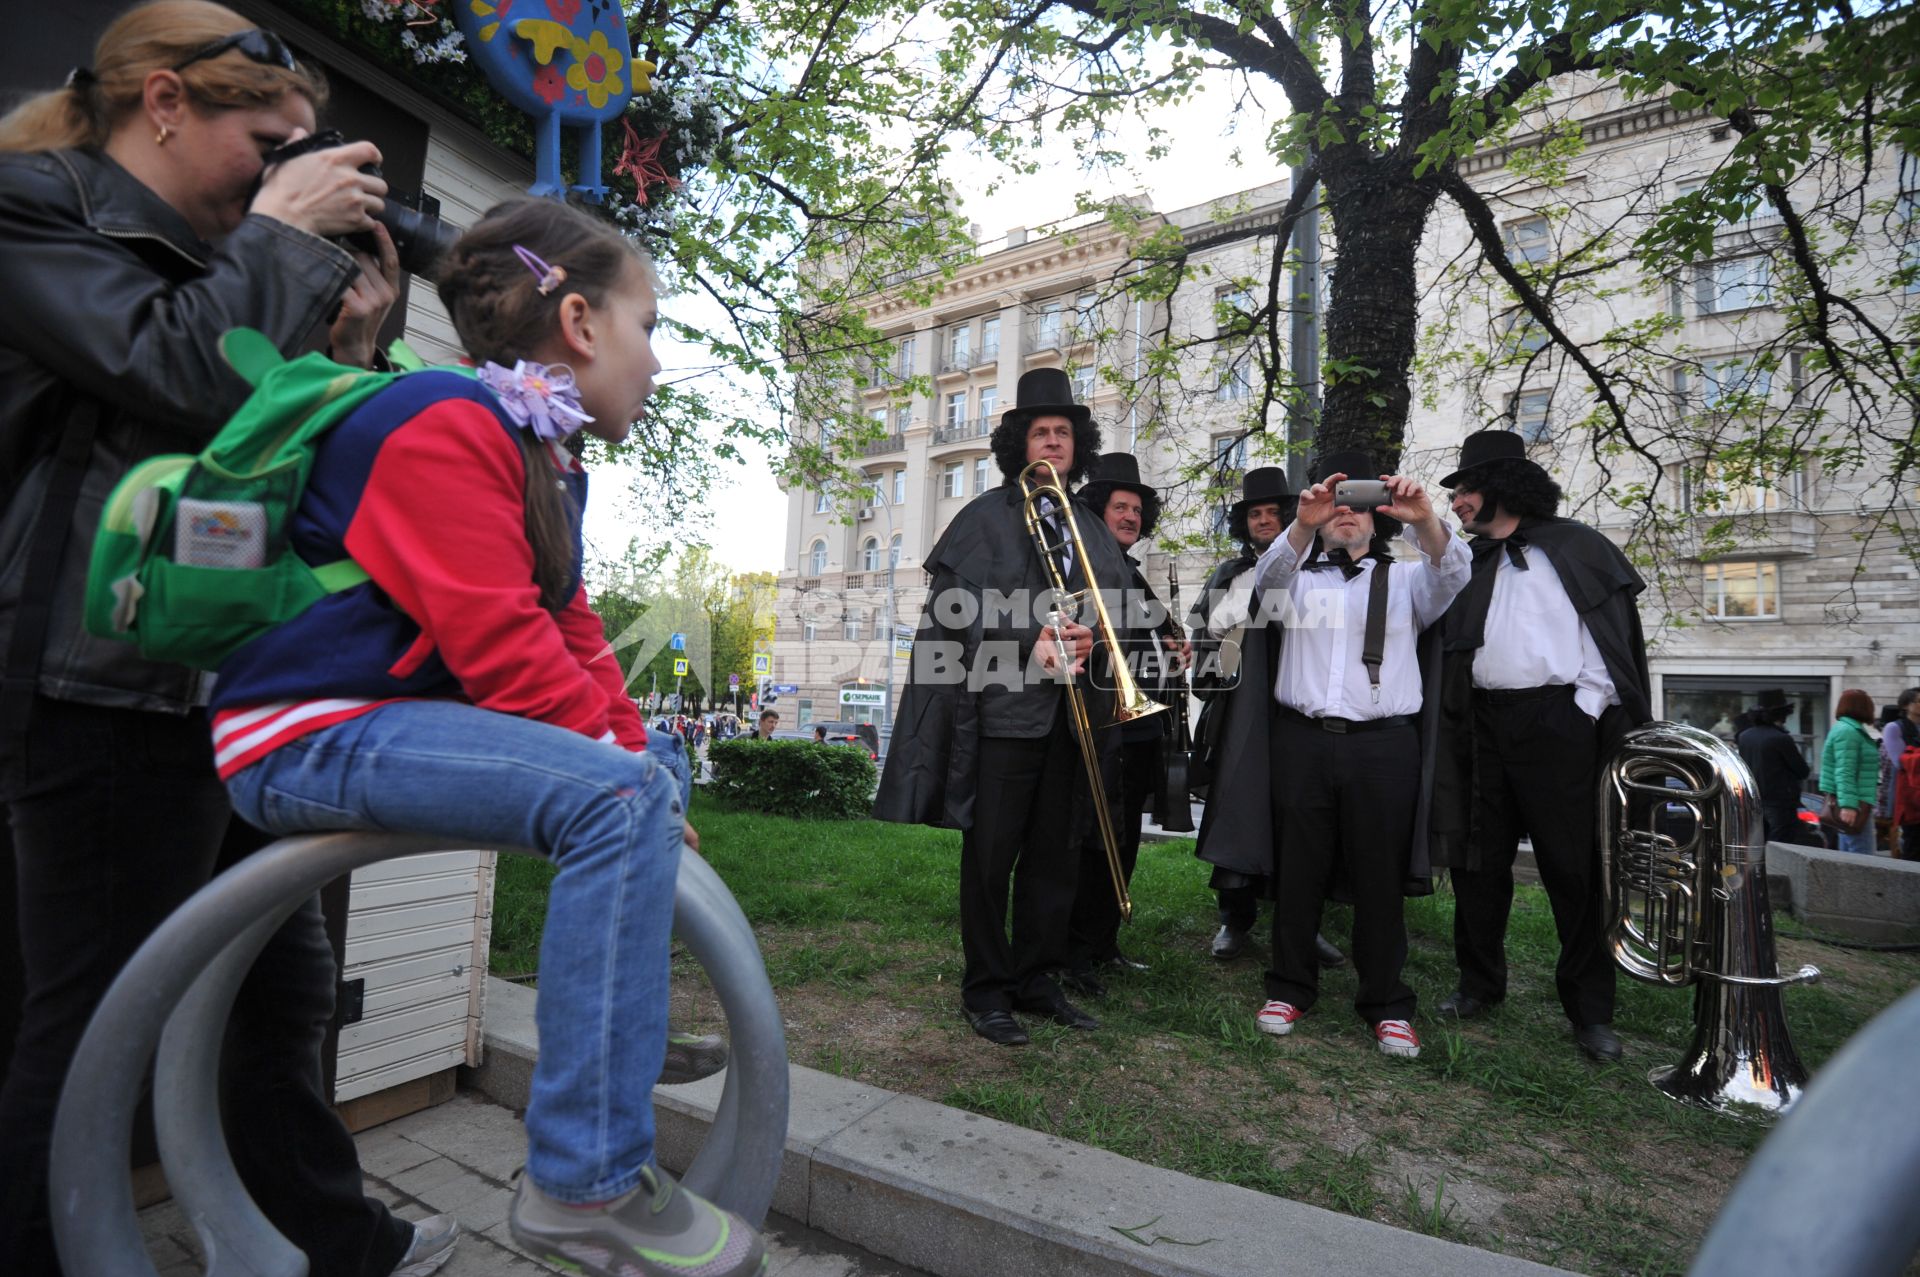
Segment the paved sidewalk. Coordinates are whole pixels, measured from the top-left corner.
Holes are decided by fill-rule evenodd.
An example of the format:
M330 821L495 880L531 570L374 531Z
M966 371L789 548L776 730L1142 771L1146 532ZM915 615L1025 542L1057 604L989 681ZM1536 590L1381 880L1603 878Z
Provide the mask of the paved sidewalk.
M513 1246L505 1224L512 1193L509 1178L525 1158L525 1131L511 1110L475 1093L463 1091L449 1102L361 1133L356 1140L370 1193L388 1203L402 1218L415 1219L439 1212L453 1213L467 1230L441 1277L544 1277L555 1270L528 1258ZM768 1221L774 1244L770 1277L925 1277L919 1271L888 1261L778 1215ZM160 1277L198 1277L203 1271L192 1227L176 1203L166 1202L140 1212L141 1225Z

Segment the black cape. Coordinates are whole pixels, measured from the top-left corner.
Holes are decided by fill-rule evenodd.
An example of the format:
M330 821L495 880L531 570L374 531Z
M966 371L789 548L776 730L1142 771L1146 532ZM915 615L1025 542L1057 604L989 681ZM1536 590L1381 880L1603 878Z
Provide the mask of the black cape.
M1545 553L1602 656L1621 703L1607 708L1599 719L1598 758L1607 760L1626 732L1650 720L1649 677L1644 640L1636 600L1645 584L1619 548L1597 530L1567 518L1522 520L1521 534ZM1499 542L1476 537L1472 580L1436 626L1441 638L1437 696L1428 697L1438 708L1438 732L1423 757L1423 788L1429 788L1428 847L1434 865L1470 869L1486 867L1473 824L1476 791L1472 665L1479 644L1470 619L1478 596L1481 621L1501 554Z
M991 618L980 602L989 591L1042 593L1050 580L1026 527L1019 488L1009 482L974 499L958 513L923 562L930 584L927 604L916 631L913 654L874 808L875 819L966 830L972 826L981 741L995 735L1036 737L1051 729L1053 713L1064 712L1064 696L1050 684L1011 693L996 687L979 688L952 677L955 667L968 674L981 670L984 642L1016 646L1024 666L1043 629L1029 614L1017 621ZM1095 580L1112 589L1129 579L1118 545L1103 524L1080 511L1076 519ZM1103 754L1117 748L1119 733L1106 729L1113 698L1091 691L1085 702ZM1068 585L1084 586L1089 565L1076 560ZM970 609L942 608L941 601L967 596L977 604ZM1091 807L1076 801L1076 827L1091 820ZM1102 663L1095 661L1094 678L1106 686Z

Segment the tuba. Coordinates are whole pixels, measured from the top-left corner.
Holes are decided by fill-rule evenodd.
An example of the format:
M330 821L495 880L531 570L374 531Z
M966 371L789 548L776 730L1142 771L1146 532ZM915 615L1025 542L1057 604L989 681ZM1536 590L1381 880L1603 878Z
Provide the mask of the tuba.
M1028 532L1046 569L1054 597L1054 614L1069 619L1076 617L1088 600L1092 601L1095 642L1106 646L1114 673L1116 700L1113 722L1127 722L1168 708L1146 696L1128 670L1125 653L1107 611L1060 475L1050 462L1041 459L1025 467L1019 475ZM1080 685L1069 676L1064 680L1070 725L1079 746L1121 919L1130 921L1132 907L1100 766L1098 749ZM1069 545L1089 584L1085 592L1071 592L1056 555ZM1044 499L1054 503L1064 528L1064 540L1051 540L1040 503Z
M1600 838L1610 862L1609 948L1617 965L1636 980L1671 987L1694 985L1693 1039L1682 1063L1651 1070L1648 1081L1681 1104L1739 1116L1760 1117L1783 1114L1802 1093L1808 1078L1789 1037L1780 995L1782 986L1816 980L1820 971L1809 965L1786 977L1778 974L1767 888L1762 815L1751 775L1734 749L1705 730L1659 721L1628 732L1603 769L1599 799Z

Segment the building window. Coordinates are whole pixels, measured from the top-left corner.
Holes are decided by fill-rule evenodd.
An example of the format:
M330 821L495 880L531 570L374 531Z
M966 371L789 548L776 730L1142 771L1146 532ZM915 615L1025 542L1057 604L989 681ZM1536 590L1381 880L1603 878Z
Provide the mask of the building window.
M1222 373L1220 382L1216 388L1216 398L1225 402L1241 401L1250 398L1252 392L1251 383L1253 359L1250 352L1243 352L1232 358Z
M883 615L876 612L872 619L871 638L875 641L882 641L886 636L886 623Z
M826 569L827 561L827 543L822 539L814 542L810 550L809 561L809 575L817 577L823 575Z
M846 641L858 641L864 625L864 619L861 613L852 611L842 615L842 638Z
M796 727L804 728L812 722L812 700L803 698L797 701L796 718L797 716Z
M1539 264L1549 261L1553 254L1549 223L1545 217L1531 217L1507 224L1503 233L1509 257L1512 261Z
M889 411L886 407L877 407L869 410L868 414L872 423L880 428L881 432L885 434L888 423Z
M1783 693L1792 710L1784 725L1813 765L1818 763L1820 747L1831 724L1828 717L1829 685L1825 678L1794 678L1771 674L1750 675L1667 675L1664 680L1664 705L1653 707L1659 717L1698 728L1733 743L1735 720L1766 692ZM1811 777L1804 784L1812 790L1816 783Z
M877 570L879 565L879 552L877 538L869 537L863 542L862 551L862 561L863 571L871 572Z
M901 340L898 347L896 366L896 373L899 379L904 380L913 376L916 353L916 338L908 337Z
M1245 471L1247 435L1243 432L1213 436L1211 440L1211 452L1215 474L1224 481Z
M813 511L816 514L828 513L830 509L830 498L828 492L816 490Z
M1795 468L1784 473L1731 482L1722 476L1722 469L1716 462L1708 461L1696 469L1688 468L1683 473L1683 506L1691 513L1724 514L1749 513L1796 508L1800 505L1802 493L1802 470Z
M892 503L897 506L904 504L906 497L906 469L898 469L893 472L892 493Z
M902 552L903 533L894 533L890 540L889 557L889 567L897 569L900 565Z
M1764 401L1770 393L1771 370L1763 365L1757 365L1751 355L1741 355L1713 361L1702 370L1701 405L1707 409L1736 407L1747 397Z
M1743 562L1717 562L1704 565L1703 607L1707 616L1714 619L1770 619L1779 617L1777 565L1770 561L1747 561Z
M977 496L983 494L987 490L989 478L989 458L983 457L976 459L973 464L973 494Z
M1544 348L1550 339L1545 329L1531 313L1523 308L1516 308L1506 313L1503 334L1503 340L1508 353L1534 353Z
M958 462L951 462L943 466L941 478L941 495L944 499L964 496L963 466Z
M1242 287L1217 290L1215 297L1215 311L1216 335L1220 337L1250 336L1254 328L1254 317L1260 307L1251 288Z
M948 331L945 367L951 369L965 369L971 366L971 324L959 324Z
M1548 438L1550 433L1548 420L1551 392L1522 390L1509 397L1508 411L1514 423L1514 428L1528 444L1537 443Z
M997 360L1000 342L1000 317L996 315L984 318L981 323L981 337L979 357L982 362Z
M1920 292L1920 158L1903 152L1899 160L1899 190L1894 209L1894 236L1900 247L1900 278L1904 279L1904 291L1909 294Z
M1099 329L1098 301L1094 293L1088 292L1079 295L1074 303L1073 331L1075 342L1091 341L1097 334Z
M987 386L979 390L979 420L984 432L991 429L997 406L997 386Z
M811 621L802 622L802 631L801 638L803 643L812 643L816 640L817 632L815 623Z
M1090 401L1095 391L1096 370L1093 366L1087 365L1075 368L1072 374L1073 393L1076 402L1084 404Z
M1063 316L1063 306L1057 301L1042 304L1036 312L1033 349L1037 351L1057 349L1061 343Z
M1700 264L1695 268L1694 293L1697 315L1704 316L1732 313L1770 304L1770 259L1763 255L1727 258Z
M967 395L964 391L948 394L945 401L944 416L945 426L950 429L960 427L965 421Z

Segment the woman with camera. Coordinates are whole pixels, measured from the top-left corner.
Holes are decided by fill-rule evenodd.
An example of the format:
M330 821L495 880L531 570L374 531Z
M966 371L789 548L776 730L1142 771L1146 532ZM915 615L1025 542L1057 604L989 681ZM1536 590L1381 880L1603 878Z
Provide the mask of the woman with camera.
M27 989L19 1033L0 1094L0 1164L8 1167L0 1245L12 1273L56 1273L45 1197L49 1134L67 1065L98 999L145 935L224 863L259 849L266 836L234 821L212 761L200 674L139 659L131 647L90 637L81 626L83 581L104 497L128 467L156 453L199 451L249 393L218 355L217 340L232 327L253 327L293 354L324 324L334 358L367 365L398 282L392 243L371 217L385 192L369 142L322 150L267 168L267 153L314 130L326 87L278 38L214 3L160 0L125 13L101 36L92 63L0 119L0 475L0 656L0 785L17 861L21 956ZM226 1130L247 1188L277 1227L308 1253L313 1274L420 1277L443 1263L454 1241L451 1221L402 1222L363 1194L352 1141L324 1100L319 1052L338 975L315 900L308 902L268 945L239 995L224 1056ZM380 258L348 252L333 237L371 231Z

